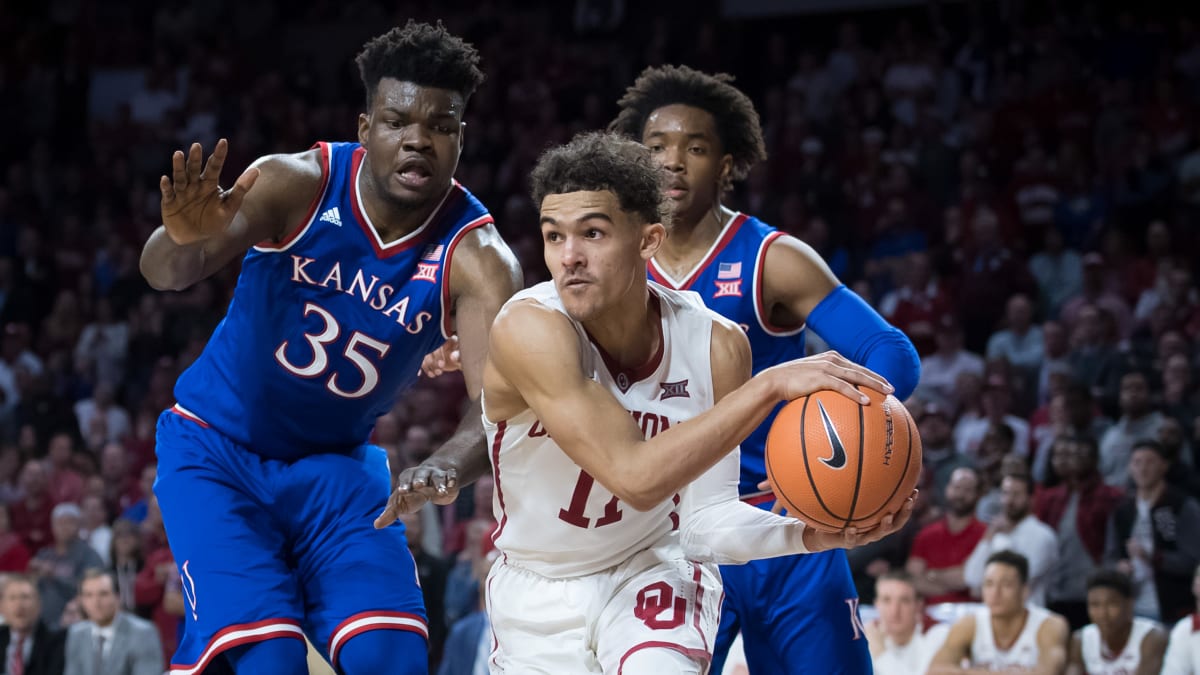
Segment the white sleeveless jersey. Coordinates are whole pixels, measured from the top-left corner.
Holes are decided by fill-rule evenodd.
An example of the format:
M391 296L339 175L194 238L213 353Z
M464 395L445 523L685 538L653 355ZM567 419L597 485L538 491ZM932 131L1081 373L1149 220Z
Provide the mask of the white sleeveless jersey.
M1014 667L1032 668L1037 666L1039 653L1037 642L1037 633L1044 621L1050 617L1051 613L1044 609L1027 605L1028 616L1021 632L1010 649L1002 650L997 646L993 632L990 613L986 606L978 608L975 613L975 628L971 651L971 666L995 670Z
M1119 655L1110 655L1102 640L1099 628L1094 624L1089 624L1082 629L1080 636L1081 653L1087 675L1136 675L1141 659L1141 647L1144 637L1158 625L1153 621L1135 616L1128 641Z
M1200 614L1192 614L1178 621L1173 627L1170 633L1162 671L1162 675L1200 675Z
M678 528L679 495L643 513L624 504L577 465L547 434L531 409L496 424L489 421L484 400L484 425L488 436L495 483L493 507L499 525L494 542L507 561L547 577L560 578L591 574L614 566L649 547ZM661 308L663 336L660 351L642 368L631 373L609 366L604 354L589 338L582 325L572 320L582 355L584 372L619 400L649 438L712 407L714 402L710 362L712 323L726 321L705 307L696 293L672 291L650 281L650 290ZM531 299L566 314L552 282L544 282L516 294L508 303Z

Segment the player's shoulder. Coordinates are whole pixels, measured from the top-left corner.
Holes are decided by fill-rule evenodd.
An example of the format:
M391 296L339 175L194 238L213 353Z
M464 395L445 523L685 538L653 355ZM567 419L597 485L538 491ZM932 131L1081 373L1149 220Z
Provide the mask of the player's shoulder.
M1200 614L1191 614L1176 622L1171 629L1171 635L1172 639L1184 639L1188 636L1194 633L1200 633Z
M1038 608L1031 608L1040 624L1038 629L1038 633L1059 634L1066 636L1070 634L1070 627L1068 621L1061 615L1046 609Z
M307 206L326 182L331 167L330 152L326 144L319 144L308 150L295 153L281 153L265 155L255 160L251 166L260 170L260 176L252 194L256 193L277 203L291 203L298 206Z
M565 311L552 282L543 282L517 292L504 303L496 317L492 331L492 335L524 335L531 339L540 339L544 331L556 331L570 328L571 322Z

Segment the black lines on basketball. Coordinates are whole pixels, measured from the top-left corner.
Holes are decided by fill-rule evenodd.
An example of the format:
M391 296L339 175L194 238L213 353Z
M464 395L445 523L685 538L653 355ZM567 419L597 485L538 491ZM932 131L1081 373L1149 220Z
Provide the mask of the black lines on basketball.
M836 520L842 520L841 516L828 507L823 498L812 470L807 445L807 426L809 403L815 396L809 396L804 398L800 419L800 428L799 432L801 453L803 457L805 471L810 485L820 507L830 516ZM839 530L840 526L830 525Z

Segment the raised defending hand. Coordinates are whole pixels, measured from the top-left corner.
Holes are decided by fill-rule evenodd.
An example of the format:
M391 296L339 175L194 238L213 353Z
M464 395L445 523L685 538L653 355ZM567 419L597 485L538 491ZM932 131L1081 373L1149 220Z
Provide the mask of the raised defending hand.
M893 388L883 377L864 367L854 363L833 351L827 352L777 365L762 372L757 377L765 376L775 378L781 397L785 400L792 400L823 390L833 390L865 405L869 402L868 396L855 387L863 386L885 394L893 393Z
M421 365L421 373L428 377L436 377L448 372L461 370L461 356L459 348L459 337L452 334L449 339L436 349L425 356Z
M457 470L453 467L441 465L431 459L417 466L407 469L398 476L396 486L385 509L374 522L374 527L378 529L390 526L401 514L418 512L428 500L438 505L447 505L453 503L458 495Z
M206 240L228 227L241 205L243 198L257 179L260 171L256 168L247 169L229 190L221 190L218 180L228 151L227 141L222 138L202 169L202 149L199 143L193 143L186 157L182 151L176 151L172 158L173 177L162 176L160 180L162 220L165 230L175 245L184 245Z

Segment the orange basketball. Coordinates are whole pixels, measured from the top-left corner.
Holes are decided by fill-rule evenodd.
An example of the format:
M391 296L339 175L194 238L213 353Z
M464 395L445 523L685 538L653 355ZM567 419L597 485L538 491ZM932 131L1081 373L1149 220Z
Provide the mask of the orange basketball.
M898 511L918 483L922 465L922 448L915 422L903 404L893 396L865 389L871 404L864 406L839 393L823 391L791 401L779 411L768 433L765 452L768 480L789 514L820 530L835 533L853 525L861 532L874 528L887 513Z

